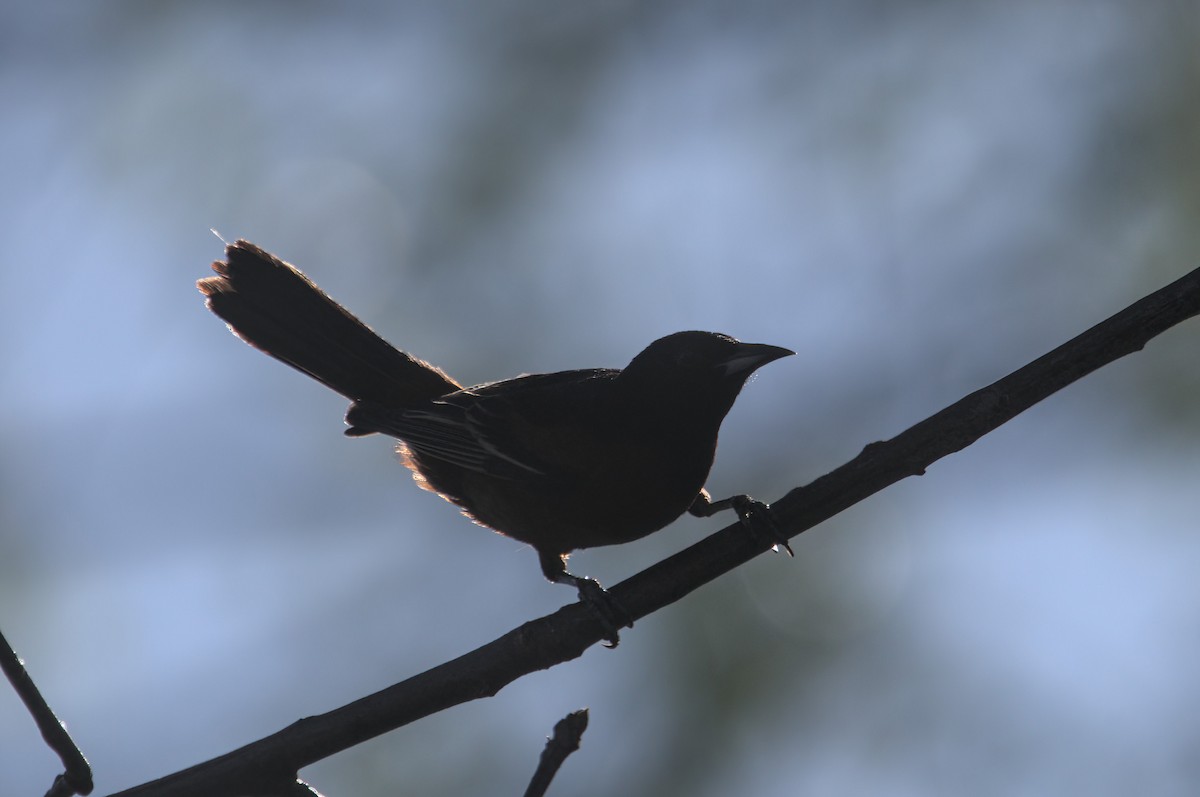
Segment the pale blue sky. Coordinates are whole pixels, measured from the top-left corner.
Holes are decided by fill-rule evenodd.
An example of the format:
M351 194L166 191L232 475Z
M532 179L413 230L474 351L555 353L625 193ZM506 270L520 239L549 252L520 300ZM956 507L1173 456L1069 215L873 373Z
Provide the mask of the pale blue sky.
M343 400L234 340L205 309L193 285L222 250L208 228L254 241L292 261L394 343L470 382L559 368L621 365L653 338L682 328L712 329L798 351L757 375L726 422L711 491L775 498L1026 362L1198 264L1197 12L1188 4L1051 2L890 4L522 3L59 3L0 11L0 213L7 222L0 277L0 624L93 763L100 795L174 771L366 694L485 642L572 597L541 580L532 551L474 527L411 482L382 439L342 439ZM799 539L796 561L767 556L629 630L621 643L306 770L327 794L519 794L556 719L588 704L592 725L554 794L1188 794L1198 777L1200 555L1194 511L1200 382L1195 321L1018 418L1002 430ZM10 691L0 685L0 794L41 793L58 770ZM577 555L575 567L611 584L720 525L688 518L649 540Z

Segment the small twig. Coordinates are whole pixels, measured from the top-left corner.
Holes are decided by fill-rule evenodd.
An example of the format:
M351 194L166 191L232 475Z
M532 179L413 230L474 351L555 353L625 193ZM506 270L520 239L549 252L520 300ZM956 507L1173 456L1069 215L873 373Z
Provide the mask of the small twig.
M46 702L14 650L0 632L0 667L33 717L46 743L61 759L65 771L56 777L45 797L70 797L74 795L88 795L93 789L93 779L90 766L62 724Z
M551 782L568 756L580 748L580 741L588 723L588 710L584 708L571 713L555 724L553 736L548 739L540 758L538 766L523 797L543 797Z

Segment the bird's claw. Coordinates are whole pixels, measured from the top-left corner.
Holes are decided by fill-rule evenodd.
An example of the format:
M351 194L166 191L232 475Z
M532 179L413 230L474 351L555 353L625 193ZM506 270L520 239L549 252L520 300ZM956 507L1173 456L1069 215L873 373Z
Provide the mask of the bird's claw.
M743 495L733 498L733 508L737 514L741 523L753 534L766 542L771 543L771 549L776 552L783 550L790 556L795 557L787 536L775 521L770 510L771 505Z
M619 643L619 629L626 627L633 628L633 621L622 605L594 579L578 576L577 585L580 602L589 607L600 622L604 630L605 647L616 648Z

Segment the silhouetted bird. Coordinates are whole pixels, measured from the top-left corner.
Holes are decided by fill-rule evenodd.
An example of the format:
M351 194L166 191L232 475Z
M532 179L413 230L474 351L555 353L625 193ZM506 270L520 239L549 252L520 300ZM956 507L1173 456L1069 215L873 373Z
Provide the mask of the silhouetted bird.
M702 517L732 507L744 521L766 506L741 495L713 503L703 487L715 457L719 427L751 373L760 366L794 352L775 346L740 342L727 335L696 331L679 332L654 341L622 369L588 369L529 375L463 388L439 369L392 347L318 288L298 270L247 241L240 240L226 247L226 261L211 265L217 275L197 282L209 308L246 342L314 378L351 400L346 435L388 434L400 440L399 452L418 483L461 507L475 522L531 545L538 554L543 574L553 582L597 589L598 584L567 572L564 561L573 550L636 540L666 526L687 511Z

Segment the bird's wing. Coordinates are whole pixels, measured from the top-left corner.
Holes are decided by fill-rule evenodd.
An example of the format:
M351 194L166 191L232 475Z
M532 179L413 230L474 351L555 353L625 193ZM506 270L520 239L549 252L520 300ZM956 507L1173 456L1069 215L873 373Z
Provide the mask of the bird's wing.
M562 428L571 428L570 419L588 411L597 386L610 371L596 370L532 375L457 391L416 409L396 409L368 402L355 403L347 417L352 434L379 432L401 439L420 456L437 459L473 471L504 479L560 479L570 474L570 463L562 461Z

